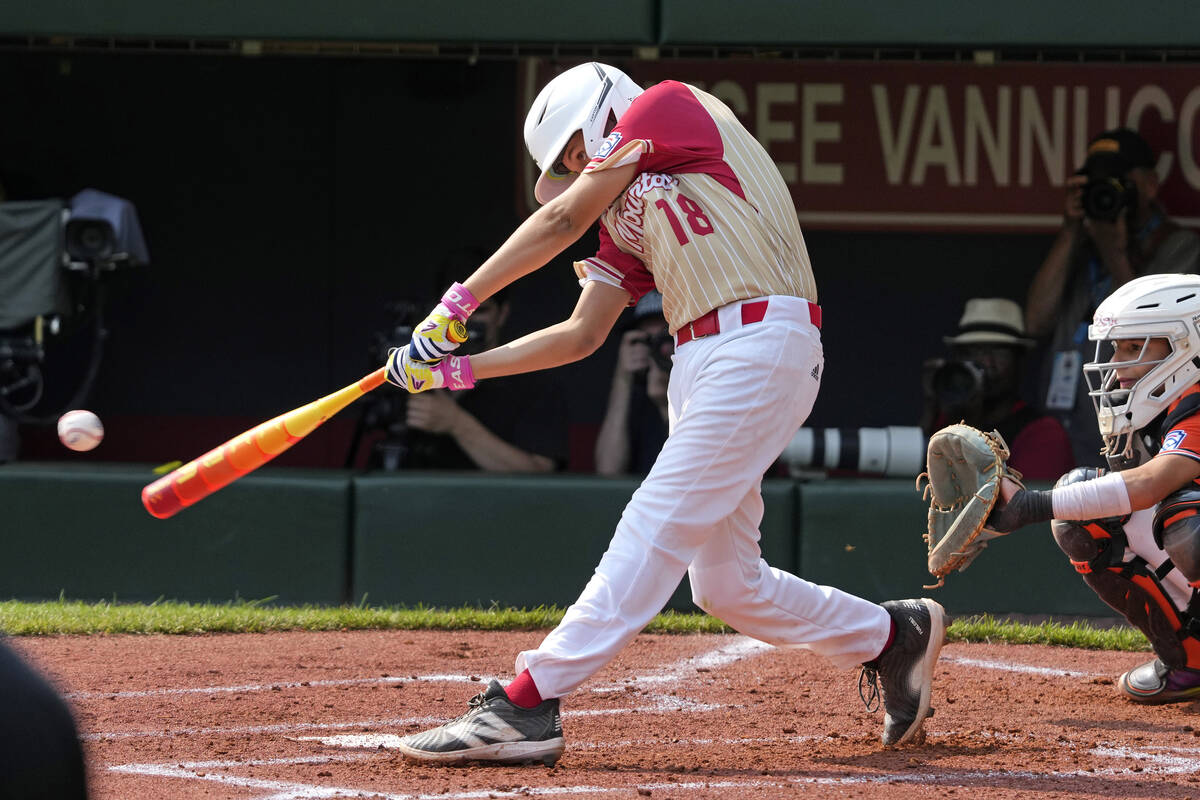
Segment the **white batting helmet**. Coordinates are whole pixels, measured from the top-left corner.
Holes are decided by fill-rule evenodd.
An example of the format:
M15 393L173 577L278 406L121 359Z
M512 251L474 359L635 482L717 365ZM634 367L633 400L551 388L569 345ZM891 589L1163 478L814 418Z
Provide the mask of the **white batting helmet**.
M555 169L555 165L572 135L577 131L583 131L585 149L589 158L594 157L607 135L610 117L618 121L633 101L643 90L624 73L616 68L595 62L589 62L570 69L557 76L542 89L532 105L525 121L524 134L526 145L541 172L535 188L535 196L539 203L545 203L562 193L576 177L565 170Z
M1084 369L1107 454L1115 456L1128 449L1135 434L1149 424L1186 390L1200 379L1200 276L1192 274L1154 274L1128 281L1099 305L1089 330L1089 339L1097 343L1095 362L1085 364ZM1143 352L1135 361L1109 361L1116 340L1142 340ZM1152 368L1131 386L1122 388L1116 374L1116 369L1152 364ZM1149 360L1145 354L1145 343L1157 338L1165 339L1170 344L1170 353L1160 360Z

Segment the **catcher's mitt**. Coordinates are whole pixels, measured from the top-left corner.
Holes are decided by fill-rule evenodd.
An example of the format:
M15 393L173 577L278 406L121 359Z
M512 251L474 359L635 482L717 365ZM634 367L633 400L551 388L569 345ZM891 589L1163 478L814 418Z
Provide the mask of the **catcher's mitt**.
M1004 534L984 528L989 515L1000 496L1001 479L1008 478L1022 486L1019 473L1007 467L1008 447L998 432L986 433L964 424L955 424L937 431L930 439L927 451L927 471L916 478L917 490L921 491L921 480L927 480L922 497L930 500L927 528L924 538L928 546L928 570L939 582L926 588L936 588L944 585L945 575L954 570L962 571L982 552L988 541Z

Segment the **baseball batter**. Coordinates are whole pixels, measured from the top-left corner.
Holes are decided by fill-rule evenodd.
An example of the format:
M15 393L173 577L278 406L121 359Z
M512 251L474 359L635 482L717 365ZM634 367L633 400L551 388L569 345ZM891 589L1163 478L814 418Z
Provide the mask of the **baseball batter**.
M414 392L436 387L465 388L477 380L566 364L591 354L604 340L625 308L656 287L677 346L668 390L670 434L655 464L625 509L610 545L582 594L539 647L516 656L516 679L505 688L494 680L463 717L435 729L405 737L400 749L412 759L445 763L481 761L554 763L564 749L558 701L603 667L660 611L687 572L696 604L744 633L776 646L808 648L842 667L863 663L870 683L882 677L885 711L883 742L891 746L916 739L929 712L932 671L944 639L944 611L929 599L874 604L831 587L818 586L766 564L760 557L761 477L810 413L824 368L816 285L790 193L769 156L723 103L693 86L668 80L643 91L618 69L591 62L568 70L551 81L536 98L525 123L525 142L542 172L535 191L541 207L465 283L453 285L407 345L389 358L389 380ZM583 290L569 319L477 356L457 357L448 331L498 288L543 266L600 219L597 254L574 265Z

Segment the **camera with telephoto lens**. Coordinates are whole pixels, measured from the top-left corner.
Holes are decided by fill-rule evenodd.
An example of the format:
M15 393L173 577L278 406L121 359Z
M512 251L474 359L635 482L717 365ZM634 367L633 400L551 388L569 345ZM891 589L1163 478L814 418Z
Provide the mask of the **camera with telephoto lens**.
M835 428L801 428L784 450L782 457L794 478L830 470L866 475L912 478L923 471L926 457L926 439L922 430L914 426L891 426L884 428L839 429Z
M1081 202L1085 216L1091 219L1108 222L1115 222L1123 212L1136 206L1137 200L1137 191L1135 186L1116 165L1103 162L1079 173L1087 176L1087 181L1082 188Z

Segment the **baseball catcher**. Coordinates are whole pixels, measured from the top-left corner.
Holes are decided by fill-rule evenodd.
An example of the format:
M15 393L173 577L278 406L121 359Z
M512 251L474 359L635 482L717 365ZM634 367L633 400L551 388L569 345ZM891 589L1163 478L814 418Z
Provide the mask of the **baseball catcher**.
M930 588L943 586L947 573L955 570L962 571L984 550L988 541L1005 533L986 527L988 519L1005 492L1022 487L1019 473L1008 468L1009 449L999 432L986 433L964 424L955 424L937 431L929 441L927 455L927 471L917 478L917 490L925 480L924 494L930 501L925 539L928 546L928 570L939 582ZM1002 483L1006 478L1011 482L1006 486Z
M1118 690L1131 701L1148 704L1175 703L1200 697L1200 372L1200 275L1147 275L1128 282L1099 304L1088 331L1096 346L1096 360L1083 366L1110 470L1078 468L1063 476L1052 490L1041 491L1019 488L1006 500L995 501L984 528L1002 534L1022 526L1052 519L1052 534L1077 571L1100 598L1146 635L1157 657L1119 676Z

